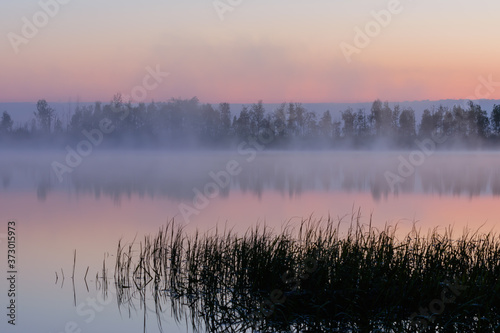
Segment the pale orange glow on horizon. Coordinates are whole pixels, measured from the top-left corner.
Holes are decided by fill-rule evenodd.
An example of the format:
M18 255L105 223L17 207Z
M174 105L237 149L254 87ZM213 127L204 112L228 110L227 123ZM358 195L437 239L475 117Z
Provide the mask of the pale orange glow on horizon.
M197 96L204 103L250 103L260 100L270 103L293 101L308 103L319 102L369 102L378 98L395 102L468 98L474 94L480 76L492 75L500 83L500 76L496 64L500 49L494 42L498 25L494 14L500 5L488 2L483 9L465 2L453 3L447 1L438 5L429 1L414 3L402 1L402 12L390 18L390 23L370 38L368 46L359 48L348 63L339 45L344 42L355 46L355 28L365 29L365 25L374 20L373 13L387 8L387 1L375 1L370 6L359 4L334 4L321 1L313 5L279 1L272 4L258 2L235 7L222 22L211 4L193 5L165 3L141 7L126 3L113 7L91 2L70 4L33 38L21 45L17 55L7 37L0 42L0 50L4 56L0 65L0 102L35 101L42 98L56 102L79 100L83 102L108 101L118 92L126 94L143 80L146 66L158 66L172 74L159 88L149 92L145 102ZM20 33L22 22L17 15L29 16L38 8L34 5L29 10L17 8L14 15L5 17L6 34L10 32ZM489 99L500 99L500 89L496 87L487 93Z

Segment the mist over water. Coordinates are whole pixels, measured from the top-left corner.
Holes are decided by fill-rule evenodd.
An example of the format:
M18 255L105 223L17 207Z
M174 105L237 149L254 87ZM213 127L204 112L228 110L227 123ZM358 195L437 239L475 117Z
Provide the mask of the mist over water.
M388 199L406 193L418 193L468 197L500 195L500 155L492 152L438 152L415 160L410 157L412 151L388 151L382 152L366 151L304 152L269 151L257 153L249 149L241 154L216 151L188 152L140 151L103 151L94 153L84 159L80 165L65 173L59 179L52 165L53 161L63 161L64 156L53 151L47 152L33 151L26 153L4 152L0 158L1 192L28 191L36 190L37 198L42 201L55 192L61 192L92 196L96 198L109 197L118 201L123 197L134 195L152 198L165 198L178 201L192 200L198 188L203 194L206 185L212 183L218 185L221 197L227 197L236 192L249 193L259 198L269 192L275 192L286 197L299 196L306 192L368 192L375 200ZM230 160L235 164L235 171L232 176L225 170Z
M93 273L102 269L102 254L106 253L110 264L118 241L130 242L140 235L153 234L173 217L189 233L227 226L243 233L252 226L265 224L277 232L286 224L297 227L302 218L325 219L329 217L343 220L343 226L348 227L351 213L360 211L361 223L368 224L372 218L373 227L382 228L385 224L396 225L403 235L415 226L423 231L435 228L442 230L452 224L458 233L465 227L486 231L494 230L499 222L497 211L500 192L500 154L493 152L449 152L435 151L428 155L420 151L258 151L250 146L233 151L210 151L96 150L82 159L81 163L59 177L53 168L54 162L65 163L66 152L57 150L3 151L0 157L0 210L5 218L17 220L23 236L24 268L22 284L36 285L36 279L53 282L54 272L63 270L68 275L73 263L71 254L78 248L77 276L83 277L88 266ZM62 307L74 302L65 286L56 297ZM77 301L84 300L88 295L81 285L76 289ZM105 308L116 324L118 320L113 306ZM51 262L40 274L39 263L46 262L49 257ZM44 311L32 305L26 312L37 313ZM174 324L169 331L181 331L185 329ZM49 326L59 323L56 318L51 318Z

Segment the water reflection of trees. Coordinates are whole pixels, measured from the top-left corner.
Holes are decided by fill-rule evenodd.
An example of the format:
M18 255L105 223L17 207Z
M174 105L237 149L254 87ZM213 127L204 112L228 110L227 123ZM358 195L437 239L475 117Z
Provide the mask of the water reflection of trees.
M418 193L475 197L482 195L500 195L500 158L493 153L473 154L444 153L429 157L408 176L400 179L392 188L386 178L387 171L398 176L399 155L405 157L409 154L361 152L297 153L269 153L258 155L254 161L249 162L242 157L219 153L211 154L173 154L165 156L151 154L100 156L92 156L70 174L66 174L61 184L50 168L50 163L1 163L0 168L1 190L8 191L23 188L29 190L35 186L38 199L42 201L53 191L63 191L100 198L107 197L117 202L124 198L135 196L143 198L167 198L178 201L191 201L195 194L193 190L198 189L202 192L206 184L214 182L209 173L224 170L227 162L233 158L239 162L242 172L231 177L231 185L219 187L221 197L228 197L233 190L250 193L260 198L267 191L277 192L286 197L297 197L308 191L333 192L369 192L377 200L405 193Z

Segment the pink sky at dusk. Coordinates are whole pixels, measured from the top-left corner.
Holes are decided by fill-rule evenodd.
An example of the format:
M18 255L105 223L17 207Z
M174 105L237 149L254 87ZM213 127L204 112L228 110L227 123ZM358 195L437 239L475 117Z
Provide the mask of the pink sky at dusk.
M322 0L306 4L296 1L245 1L222 14L222 21L211 1L193 1L189 4L180 4L173 1L115 2L101 4L96 1L79 2L75 0L59 5L58 12L43 25L35 36L16 46L12 45L12 33L23 38L23 16L32 21L33 15L43 10L39 2L24 0L2 11L0 28L4 36L0 42L0 102L35 101L42 98L55 102L76 101L109 101L116 92L129 95L133 88L141 85L147 72L145 68L158 66L170 75L153 90L148 91L145 102L197 96L203 102L216 103L220 102L245 103L261 100L267 103L288 101L305 102L365 102L379 98L392 101L455 99L474 97L480 78L492 77L493 88L482 89L480 98L500 98L500 71L497 65L500 49L495 42L499 24L496 15L500 9L498 2L484 1L480 5L465 1L400 1L398 14L392 14L387 24L370 38L367 47L356 47L356 27L364 30L367 24L376 22L372 12L387 11L390 1L373 1L369 4L333 3ZM343 41L359 50L347 61L340 46Z

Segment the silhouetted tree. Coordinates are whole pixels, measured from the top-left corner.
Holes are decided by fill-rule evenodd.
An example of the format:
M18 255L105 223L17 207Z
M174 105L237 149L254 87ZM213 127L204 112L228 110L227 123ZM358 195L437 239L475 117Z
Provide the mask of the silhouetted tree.
M296 135L300 137L303 137L305 133L306 120L306 116L307 110L303 107L301 103L296 103L295 106L296 121L297 127L297 131Z
M4 133L12 131L13 123L13 121L10 115L7 111L3 111L2 116L0 122L0 132L4 132Z
M221 129L223 136L228 137L231 133L231 118L230 105L227 103L220 103L219 106Z
M252 104L251 108L249 112L250 121L251 135L256 136L258 135L260 131L263 127L263 123L264 119L265 111L262 100L261 100L256 103Z
M386 137L391 135L392 133L391 127L392 123L392 111L389 106L388 101L383 103L379 100L375 100L372 105L370 119L374 127L375 135L379 137Z
M444 133L444 116L446 112L446 109L441 105L440 105L437 110L432 112L434 131L436 134L440 134Z
M236 132L241 139L247 139L247 137L251 135L251 125L250 114L248 108L249 107L243 106L239 116L237 120L236 121Z
M334 140L336 140L340 139L342 133L341 122L338 120L334 121L333 120L332 129L332 136Z
M78 135L83 130L89 130L94 127L94 129L96 125L94 121L94 110L92 106L78 106L75 111L71 118L69 125L70 130L74 135Z
M395 135L400 133L400 124L399 122L400 116L401 110L400 112L400 107L399 105L395 105L394 109L391 114L391 134Z
M471 101L469 101L469 108L468 113L470 133L471 136L483 139L489 137L489 119L487 115L486 111L482 110L481 105L475 104Z
M298 103L289 103L288 108L287 130L287 134L292 137L299 137L303 136L305 127L305 115L306 111L302 104Z
M297 129L297 117L296 108L294 103L290 103L288 104L287 115L287 135L292 137L296 135Z
M204 140L208 140L212 142L219 138L221 134L221 128L222 130L220 113L217 109L216 111L210 104L206 104L202 106L201 117L202 117L201 126L202 124L201 139Z
M59 140L50 140L54 143L61 142L62 138L81 139L83 130L98 129L102 120L107 117L115 128L107 136L106 144L123 144L131 146L140 146L150 144L166 147L184 147L198 145L221 145L233 143L236 138L247 140L249 136L259 137L263 129L271 129L275 141L274 146L286 146L289 142L304 147L317 143L334 147L337 140L341 143L343 138L348 138L357 147L367 146L375 138L392 139L397 147L410 147L415 144L416 135L429 138L435 133L462 139L464 143L481 143L490 140L492 136L500 137L500 105L495 105L490 115L477 104L469 102L466 108L457 104L452 109L442 106L424 110L418 128L414 110L396 105L391 109L388 102L374 101L368 116L362 108L355 113L350 107L334 118L329 111L325 111L318 121L316 112L309 111L299 103L283 103L271 112L267 112L262 101L253 104L249 107L243 106L239 115L231 115L230 104L221 102L216 109L209 104L201 105L196 97L189 99L172 99L167 102L133 104L129 101L124 103L121 94L116 94L111 101L106 104L96 103L92 105L79 106L66 124L59 118L45 100L38 100L34 120L14 128L10 115L5 110L0 118L0 133L10 132L13 139L38 139L37 131L48 135L52 133Z
M452 112L448 109L446 109L443 118L443 133L448 136L452 136L455 132L455 120Z
M278 108L274 110L272 117L272 122L274 133L276 137L281 139L285 137L286 133L287 122L286 113L286 103L282 103Z
M495 104L490 117L491 128L494 135L499 136L500 134L500 105L497 105Z
M413 141L416 135L416 122L415 113L413 109L409 108L405 108L401 112L399 116L399 136L405 145L410 145Z
M431 137L433 132L435 128L434 118L430 110L426 109L425 109L422 115L422 116L419 129L419 133L418 133L420 137L429 138Z
M333 129L332 118L329 110L325 111L320 120L319 125L319 130L322 136L328 139L331 139L333 134Z
M311 111L307 111L305 114L304 118L305 128L304 133L305 131L304 136L309 139L313 139L317 137L318 131L317 117L315 113Z
M37 103L37 111L35 112L34 113L39 125L40 129L45 133L50 133L51 129L52 120L54 119L55 114L55 110L51 108L48 104L46 100L39 100Z
M356 115L355 124L356 132L356 136L359 138L363 140L364 139L370 135L370 125L364 109L359 109Z
M342 130L343 132L343 136L347 138L351 138L354 136L355 130L355 122L356 116L351 107L346 110L341 112L342 122L343 120L344 125Z
M455 136L465 138L468 134L468 117L467 113L460 105L456 106L453 107L453 114L455 127L454 128L454 134Z

